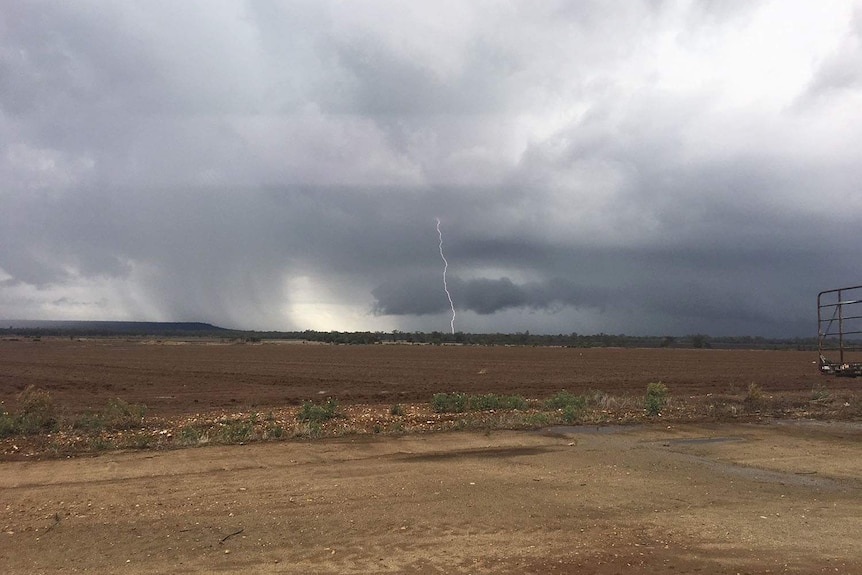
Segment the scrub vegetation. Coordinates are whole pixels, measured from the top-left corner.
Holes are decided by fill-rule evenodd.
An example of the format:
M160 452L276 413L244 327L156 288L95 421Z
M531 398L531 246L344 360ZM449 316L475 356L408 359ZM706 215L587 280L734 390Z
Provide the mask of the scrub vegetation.
M549 397L530 399L513 395L450 393L436 393L425 403L341 406L334 397L321 402L305 401L300 406L271 410L264 416L255 410L166 418L148 417L146 407L115 398L107 401L103 408L68 418L47 391L31 386L19 393L16 408L0 412L0 438L4 455L61 456L116 449L156 449L282 440L296 440L368 434L392 434L469 430L534 429L559 425L625 425L643 423L660 416L663 421L748 420L770 417L807 417L850 418L862 415L859 398L834 394L821 385L804 397L796 398L768 395L755 385L749 386L745 393L670 402L670 390L664 383L656 382L647 385L644 396L616 396L595 389L579 395L563 389Z

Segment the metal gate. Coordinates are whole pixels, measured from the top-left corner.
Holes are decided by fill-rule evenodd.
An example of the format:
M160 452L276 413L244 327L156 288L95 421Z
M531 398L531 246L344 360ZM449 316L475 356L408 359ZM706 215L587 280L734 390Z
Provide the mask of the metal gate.
M821 373L849 377L862 376L862 285L822 291L817 296L819 366Z

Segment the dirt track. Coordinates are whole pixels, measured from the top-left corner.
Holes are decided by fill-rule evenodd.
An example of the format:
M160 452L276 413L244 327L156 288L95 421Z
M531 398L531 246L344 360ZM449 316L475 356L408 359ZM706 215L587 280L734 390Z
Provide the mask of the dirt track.
M190 449L170 452L114 454L70 460L5 463L0 468L3 503L0 518L0 564L4 573L403 573L862 573L862 549L859 544L862 497L862 460L858 448L862 426L850 423L796 423L764 425L681 426L596 431L463 433L383 439L330 440Z

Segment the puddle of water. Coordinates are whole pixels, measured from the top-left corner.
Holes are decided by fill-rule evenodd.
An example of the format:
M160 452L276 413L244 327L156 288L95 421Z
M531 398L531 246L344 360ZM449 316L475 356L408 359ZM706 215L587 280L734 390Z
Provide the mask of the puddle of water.
M805 429L823 430L833 432L862 433L862 422L848 421L830 421L808 420L774 420L773 424L777 426L790 427L795 427Z
M441 452L417 454L409 454L401 457L416 462L446 460L472 457L477 458L494 458L537 455L545 453L548 449L540 447L504 447L502 448L487 448L473 449L450 452Z
M814 472L793 472L777 471L741 465L737 463L712 460L705 457L685 456L719 473L738 477L755 482L795 486L817 489L842 491L855 488L851 483L826 477L820 477Z
M673 439L663 442L672 445L692 445L711 444L735 442L741 442L745 439L737 437L709 437L705 438L693 438Z
M605 435L640 429L643 426L633 425L626 426L620 425L609 425L603 426L587 425L577 426L574 425L570 426L554 426L541 429L534 432L544 436L559 437L563 437L574 434Z

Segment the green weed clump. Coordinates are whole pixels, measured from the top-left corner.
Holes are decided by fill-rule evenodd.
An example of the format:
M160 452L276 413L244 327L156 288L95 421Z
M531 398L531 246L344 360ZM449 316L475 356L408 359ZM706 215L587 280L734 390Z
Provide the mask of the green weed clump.
M229 420L223 421L218 433L219 440L224 443L231 444L242 443L252 438L254 431L254 422L251 418L248 420Z
M524 417L524 424L530 427L545 427L551 423L551 419L547 413L538 412L540 413L535 413L529 414Z
M321 404L316 404L312 402L304 402L301 407L296 417L298 421L303 422L318 424L325 422L338 416L337 408L338 404L337 400L330 398Z
M49 393L34 386L30 385L18 395L17 409L15 413L10 413L0 410L0 437L6 437L16 435L25 435L54 432L60 427L56 414L56 410L52 399Z
M494 394L486 394L482 395L468 396L468 410L473 411L508 410L525 410L528 406L526 401L523 397L517 396L501 396Z
M16 417L2 409L0 409L0 438L12 436L19 433L19 424Z
M32 434L55 431L59 427L54 404L49 392L37 388L30 384L18 397L18 414L22 434Z
M293 432L293 436L299 438L307 438L311 439L321 437L323 436L323 429L319 422L311 421L304 421L296 425Z
M121 399L117 398L108 401L105 407L99 412L86 412L75 420L72 424L73 428L85 431L98 432L105 430L115 431L132 429L142 426L147 409L145 405L129 403Z
M663 411L667 404L669 392L667 386L660 382L648 383L645 401L645 409L647 414L651 416L657 416Z
M266 426L265 431L265 437L273 439L279 439L284 436L285 430L282 426L270 421Z
M75 429L88 432L98 432L103 430L105 426L102 417L98 412L94 413L90 411L87 411L72 422L72 427Z
M525 398L520 396L503 396L501 399L502 404L500 409L517 410L525 410L529 408L529 404Z
M587 398L583 396L573 394L565 390L562 390L544 402L547 409L560 409L564 410L568 408L579 410L583 410L587 404Z
M129 403L121 399L118 398L109 400L102 412L106 428L110 430L123 430L135 428L141 426L147 411L146 405Z
M528 402L521 396L502 396L494 394L472 395L461 393L438 393L432 397L432 407L436 413L460 413L471 411L514 410L524 410L528 408Z
M584 409L576 407L573 405L567 405L563 410L562 416L563 420L566 424L573 424L580 420L583 410Z
M468 396L463 393L436 393L432 398L432 407L436 413L461 413L467 410L468 400Z
M186 425L181 429L178 440L181 445L189 445L193 446L198 445L207 441L208 437L204 429L196 425Z

